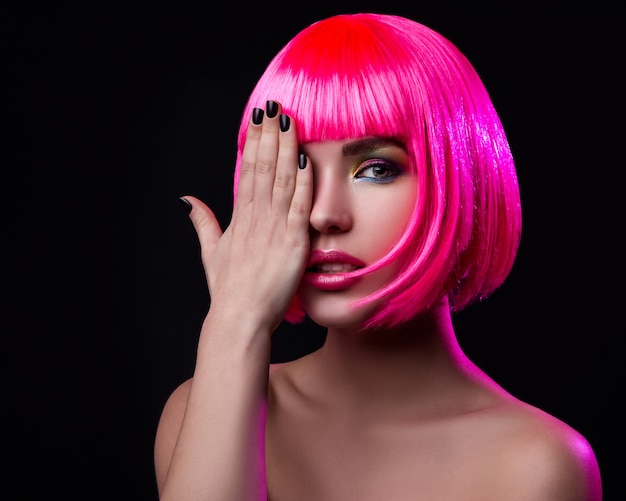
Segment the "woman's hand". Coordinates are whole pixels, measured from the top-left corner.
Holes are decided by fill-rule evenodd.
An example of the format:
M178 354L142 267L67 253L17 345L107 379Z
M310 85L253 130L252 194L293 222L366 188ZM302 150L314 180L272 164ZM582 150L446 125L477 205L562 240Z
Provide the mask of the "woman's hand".
M299 153L295 120L282 114L280 103L268 101L265 111L256 109L249 124L240 169L240 175L232 218L224 234L212 211L196 197L184 197L193 204L190 215L200 242L202 259L211 298L211 311L242 322L251 322L256 326L269 328L272 333L285 315L303 274L309 251L309 220L312 196L312 171L310 167L299 168Z

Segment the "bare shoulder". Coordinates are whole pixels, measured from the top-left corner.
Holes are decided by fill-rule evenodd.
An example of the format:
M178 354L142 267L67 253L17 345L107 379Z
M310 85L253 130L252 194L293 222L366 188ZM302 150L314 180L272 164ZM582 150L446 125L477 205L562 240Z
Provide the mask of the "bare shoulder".
M564 422L535 407L521 403L506 404L494 411L493 419L499 424L497 435L498 441L492 445L496 452L491 458L498 458L490 465L499 480L498 487L519 494L519 499L562 501L600 501L602 497L601 483L597 460L591 446L584 436Z
M165 404L160 417L156 433L154 445L154 461L156 478L159 489L167 473L172 455L184 415L192 379L188 379L177 387L170 395Z
M284 363L275 363L270 365L269 369L270 375L275 373L279 371L289 363L285 362L282 362Z

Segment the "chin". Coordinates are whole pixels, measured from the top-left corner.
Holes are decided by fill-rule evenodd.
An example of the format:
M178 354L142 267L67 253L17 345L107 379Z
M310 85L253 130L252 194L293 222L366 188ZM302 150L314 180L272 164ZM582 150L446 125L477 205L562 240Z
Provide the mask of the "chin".
M376 305L370 305L358 307L352 306L352 301L334 301L323 300L319 301L313 301L308 304L304 301L303 306L308 317L314 322L319 325L327 328L348 329L360 329L375 311Z
M299 295L301 305L309 318L318 325L328 328L349 329L361 329L367 320L371 318L380 303L379 301L364 306L354 307L355 303L367 296L389 281L391 274L387 269L386 273L376 273L361 279L358 283L341 290L331 291L325 291L305 283L301 284Z

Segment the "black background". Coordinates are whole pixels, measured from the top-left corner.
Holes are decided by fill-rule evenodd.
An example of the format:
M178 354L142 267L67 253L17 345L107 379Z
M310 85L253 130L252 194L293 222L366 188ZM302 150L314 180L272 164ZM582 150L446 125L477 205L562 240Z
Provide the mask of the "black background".
M211 4L207 2L4 2L0 20L8 54L3 60L2 80L5 124L2 173L4 233L2 341L4 490L15 492L10 499L34 499L50 492L65 499L156 499L152 461L152 443L161 408L172 389L192 374L196 338L209 302L194 231L175 200L183 194L195 194L211 205L224 225L228 223L237 128L246 97L271 56L298 30L318 19L334 13L372 10L406 15L437 29L460 47L481 74L504 123L517 163L524 209L524 233L519 256L509 280L490 299L455 317L460 341L470 357L513 394L554 414L584 433L596 451L603 476L606 500L625 499L622 406L624 394L623 328L623 143L623 6L516 2L499 4L438 2L332 2L333 7L312 4ZM274 335L273 360L293 359L320 345L322 331L308 324L304 334L285 324Z

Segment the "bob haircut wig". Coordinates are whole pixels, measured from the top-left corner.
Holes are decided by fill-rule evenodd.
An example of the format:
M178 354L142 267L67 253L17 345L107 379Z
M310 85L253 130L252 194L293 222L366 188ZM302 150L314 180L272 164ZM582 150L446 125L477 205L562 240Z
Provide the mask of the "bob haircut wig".
M409 159L409 167L416 175L418 186L414 209L404 235L378 262L352 273L363 274L376 270L395 260L401 262L401 270L395 279L358 303L380 302L365 326L389 327L405 322L447 296L451 311L459 311L472 302L482 300L502 284L513 266L521 235L521 211L518 181L509 145L500 120L480 77L464 55L446 38L422 24L400 16L370 13L336 15L312 24L301 31L276 54L256 84L244 109L238 137L238 150L234 187L236 195L242 151L253 106L263 108L267 100L280 101L284 112L297 119L299 143L375 136L399 140L405 145ZM305 314L295 297L285 318L292 323L300 322Z

